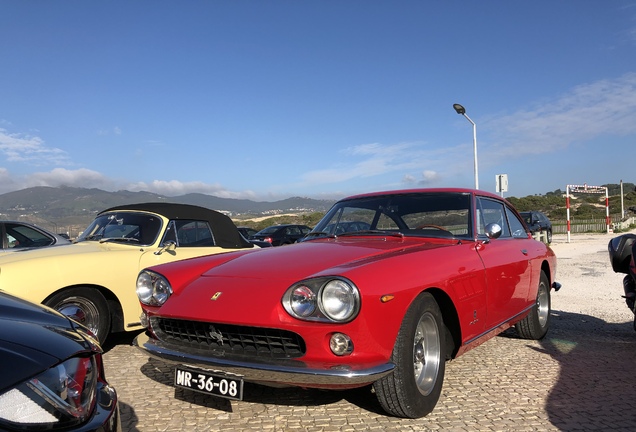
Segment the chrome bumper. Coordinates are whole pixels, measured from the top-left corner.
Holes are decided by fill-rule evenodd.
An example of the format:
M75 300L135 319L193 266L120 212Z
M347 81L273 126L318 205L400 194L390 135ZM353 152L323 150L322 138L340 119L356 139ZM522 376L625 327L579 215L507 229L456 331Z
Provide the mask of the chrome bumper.
M354 369L348 365L336 366L326 369L312 368L297 360L270 360L266 359L240 360L223 357L212 357L208 355L180 350L158 340L149 338L146 334L142 333L134 339L133 344L151 357L172 364L187 365L209 370L223 372L238 375L248 382L305 387L330 388L350 388L369 384L391 373L396 365L391 362L364 369Z

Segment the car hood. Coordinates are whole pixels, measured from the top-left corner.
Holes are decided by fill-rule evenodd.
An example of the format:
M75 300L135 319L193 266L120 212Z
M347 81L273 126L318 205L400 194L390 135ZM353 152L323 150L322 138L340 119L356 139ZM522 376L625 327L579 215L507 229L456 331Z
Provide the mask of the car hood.
M313 277L338 275L350 278L355 283L357 274L369 272L369 266L376 265L387 267L373 269L388 276L394 263L391 258L429 250L435 250L457 244L457 240L447 239L380 237L320 239L244 253L240 252L192 259L151 268L168 278L174 293L160 309L163 316L182 316L186 312L189 319L204 320L210 316L212 309L217 318L229 322L242 320L229 305L245 305L248 299L250 310L243 309L250 319L263 325L271 323L279 308L281 296L295 282ZM211 303L210 299L215 297L215 292L220 299Z
M62 246L56 246L40 248L35 248L19 250L8 254L4 254L0 255L0 265L7 263L24 261L29 260L52 257L59 257L71 255L75 255L114 250L131 250L140 246L110 242L85 241L78 243L74 243Z
M368 264L379 259L385 259L391 255L406 253L410 251L435 248L457 242L445 240L433 242L418 238L380 237L370 237L362 239L358 237L342 239L321 239L275 248L268 249L266 253L247 254L210 269L202 274L203 277L216 276L259 278L271 280L298 280L323 274L337 274L345 272L350 268Z
M11 367L0 367L0 392L36 375L70 357L80 352L90 352L94 346L82 333L81 326L49 308L41 305L37 305L7 294L0 293L0 364Z

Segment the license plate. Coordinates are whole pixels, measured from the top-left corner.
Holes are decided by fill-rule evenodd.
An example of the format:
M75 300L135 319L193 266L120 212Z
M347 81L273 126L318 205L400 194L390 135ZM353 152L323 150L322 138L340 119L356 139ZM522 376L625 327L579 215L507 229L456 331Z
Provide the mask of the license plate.
M174 383L175 387L188 389L228 399L239 400L243 400L243 378L222 373L210 372L192 368L176 367Z

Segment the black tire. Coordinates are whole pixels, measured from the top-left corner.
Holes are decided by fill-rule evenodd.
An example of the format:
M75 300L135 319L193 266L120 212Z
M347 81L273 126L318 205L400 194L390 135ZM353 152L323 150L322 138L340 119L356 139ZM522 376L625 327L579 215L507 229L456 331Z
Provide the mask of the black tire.
M375 382L373 387L382 408L391 415L407 418L419 418L428 414L435 408L441 393L445 370L445 330L441 312L437 303L430 293L421 293L405 313L392 355L392 360L396 366L393 373Z
M44 304L71 318L89 328L97 337L100 343L104 343L110 331L111 319L106 299L97 289L87 288L73 288L65 290L56 294L44 302Z
M516 324L515 327L519 335L523 338L537 340L541 339L546 335L549 328L551 311L551 303L549 282L547 277L543 271L541 273L536 300L534 305L528 316Z

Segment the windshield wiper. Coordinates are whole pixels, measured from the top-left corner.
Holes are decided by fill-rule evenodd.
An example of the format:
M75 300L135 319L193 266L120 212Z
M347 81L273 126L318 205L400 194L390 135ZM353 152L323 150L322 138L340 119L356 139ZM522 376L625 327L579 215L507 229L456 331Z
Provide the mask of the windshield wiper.
M75 243L83 241L95 241L99 240L104 236L101 234L94 234L78 239L77 239L73 242Z
M112 237L110 238L104 238L100 240L100 243L109 242L123 241L124 242L130 243L134 242L135 243L139 243L139 239L130 237Z
M303 239L307 239L311 237L316 237L323 236L329 238L336 238L337 236L333 234L330 234L326 232L321 231L317 231L315 232L310 232L303 237Z
M337 237L349 236L362 235L376 235L389 236L403 238L404 234L400 232L393 231L375 230L362 230L358 231L352 231L343 233L338 235Z

